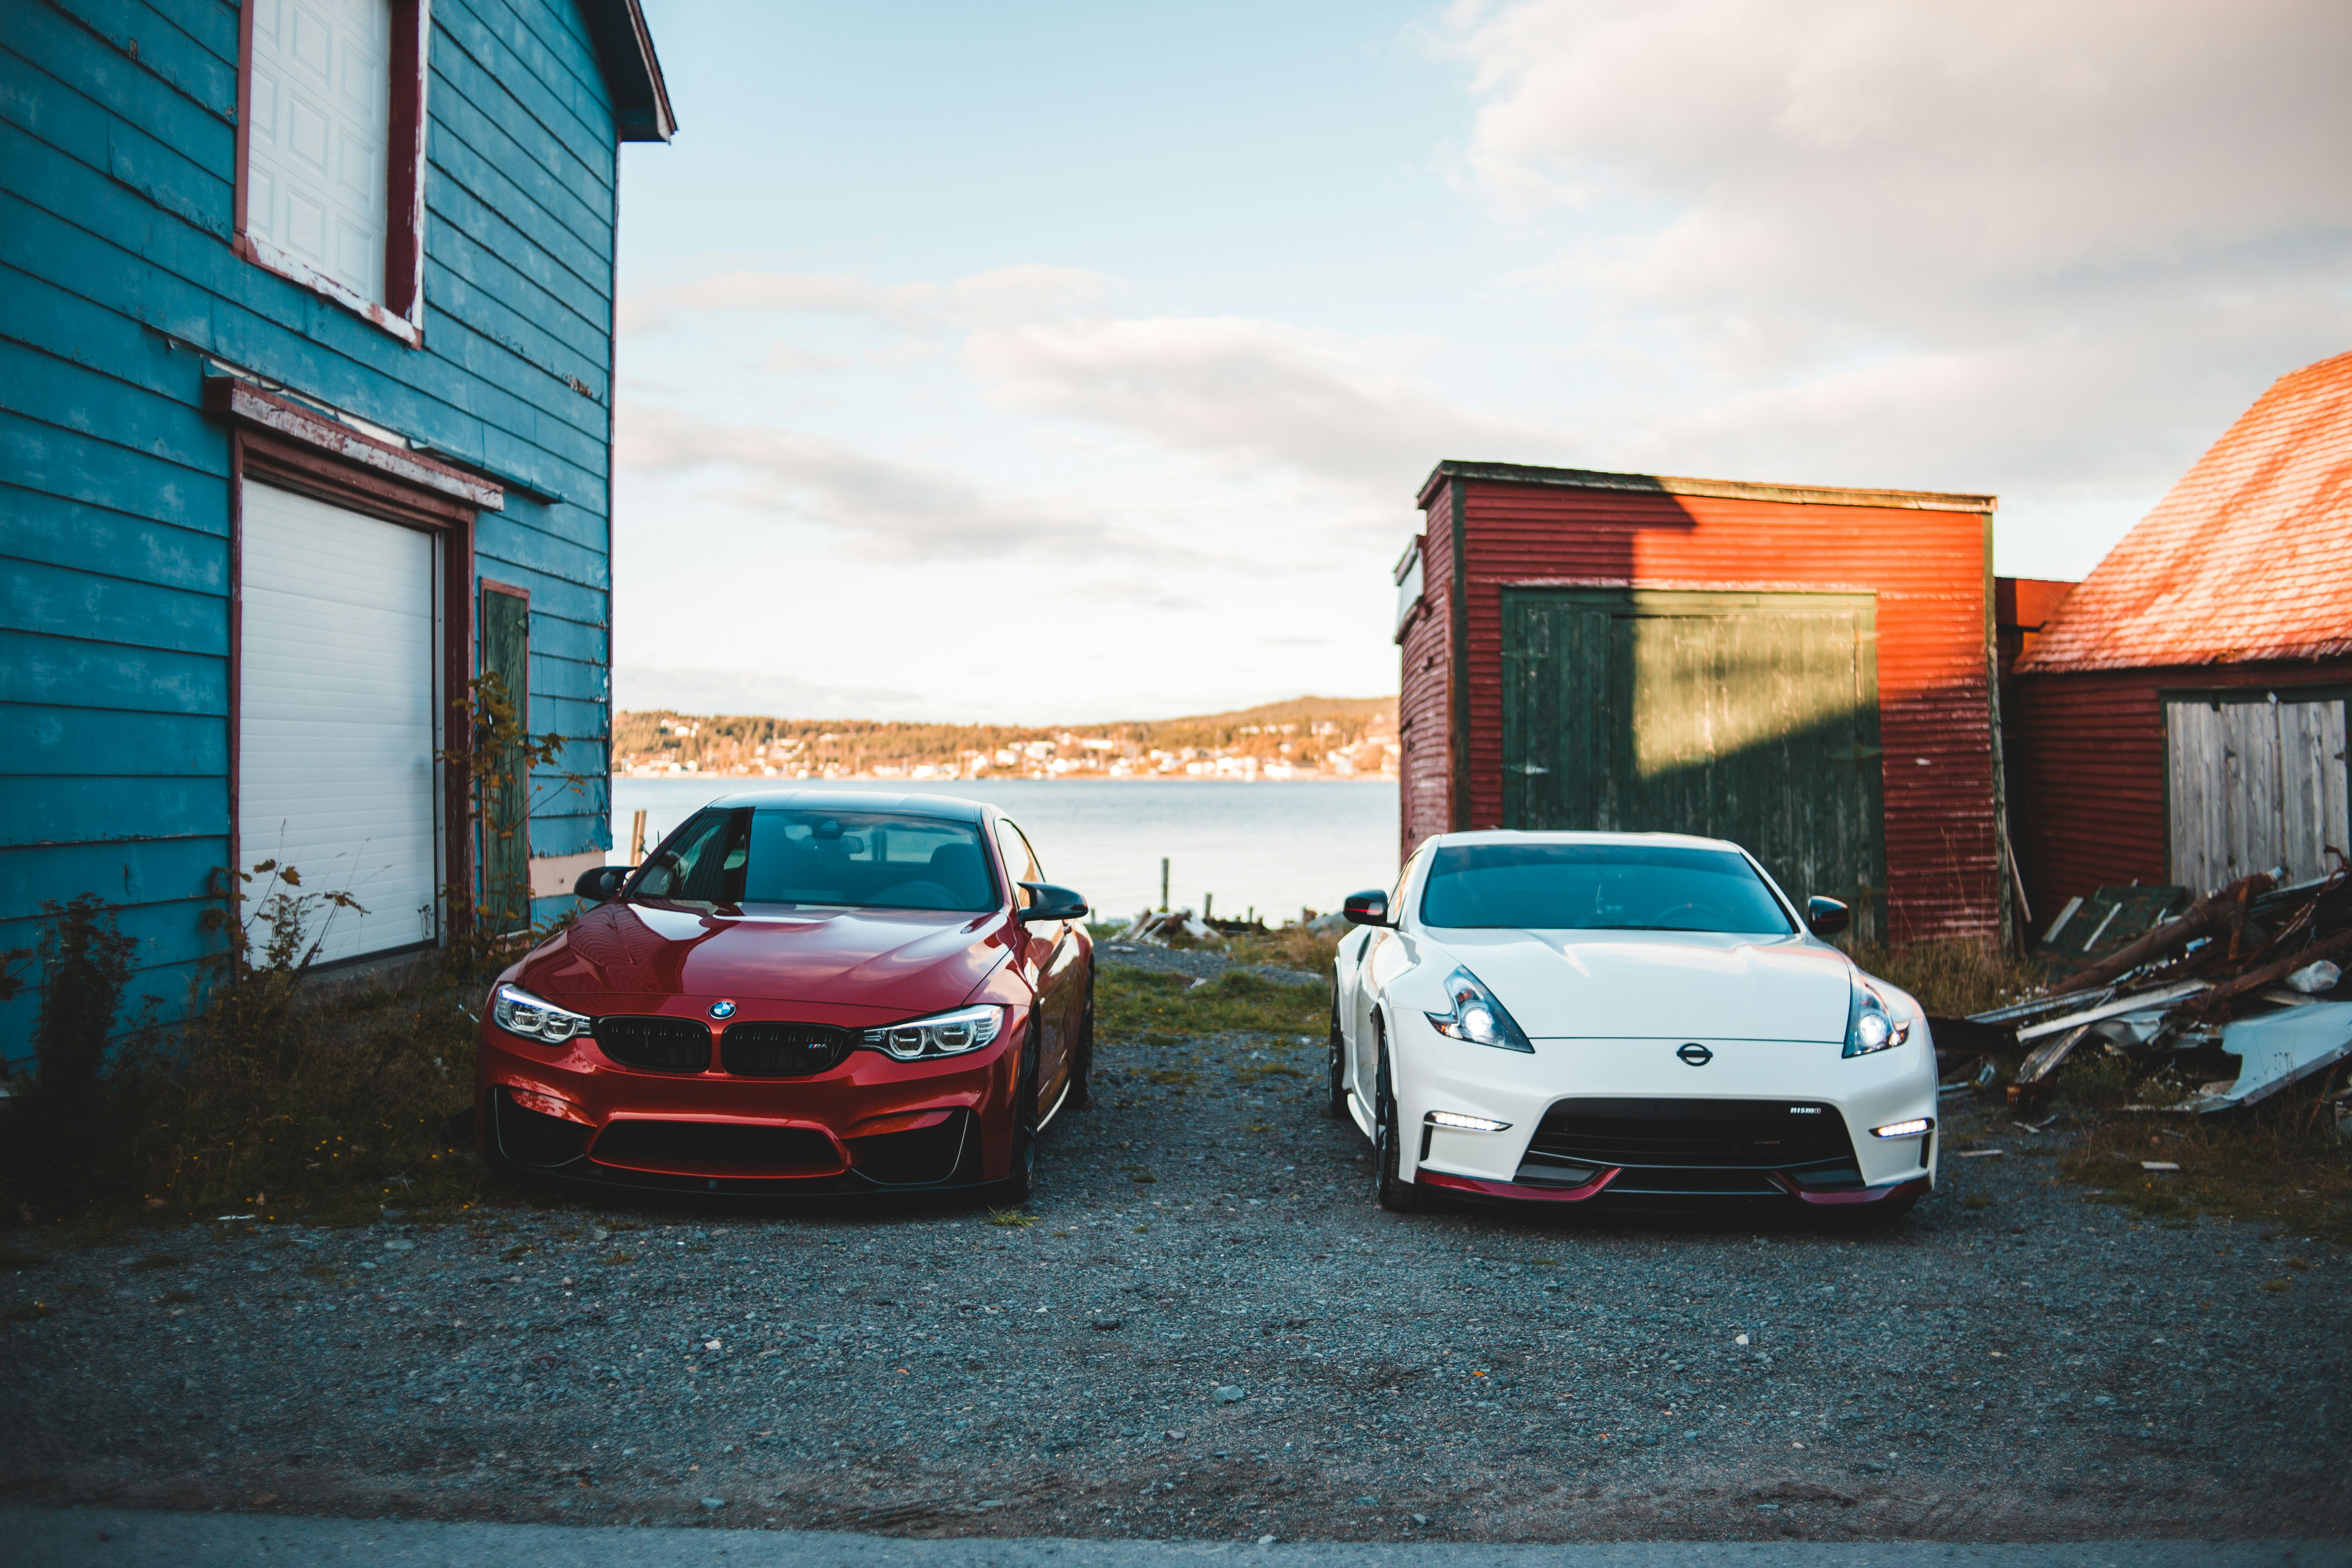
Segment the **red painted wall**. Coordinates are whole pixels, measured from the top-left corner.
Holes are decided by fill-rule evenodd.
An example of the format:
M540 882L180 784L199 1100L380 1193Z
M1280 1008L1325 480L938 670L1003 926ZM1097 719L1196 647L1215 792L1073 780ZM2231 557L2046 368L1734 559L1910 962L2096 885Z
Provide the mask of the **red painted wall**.
M1426 837L1450 829L1452 806L1449 705L1451 691L1452 573L1450 492L1442 486L1429 506L1422 546L1424 586L1421 608L1413 611L1402 637L1400 702L1401 747L1400 790L1401 859Z
M1465 827L1500 826L1502 722L1500 594L1506 585L1572 584L1676 588L1871 591L1876 595L1890 930L1898 943L1946 937L1998 938L2001 916L1990 682L1992 631L1989 512L1713 495L1673 494L1465 478L1469 795ZM1433 488L1423 557L1433 609L1441 609L1440 574L1450 583L1450 520L1438 521L1450 484L1443 478ZM1428 701L1445 662L1445 638L1433 637L1438 668L1418 670L1409 635L1403 689L1406 702ZM1414 790L1409 749L1404 844L1408 852L1441 821Z

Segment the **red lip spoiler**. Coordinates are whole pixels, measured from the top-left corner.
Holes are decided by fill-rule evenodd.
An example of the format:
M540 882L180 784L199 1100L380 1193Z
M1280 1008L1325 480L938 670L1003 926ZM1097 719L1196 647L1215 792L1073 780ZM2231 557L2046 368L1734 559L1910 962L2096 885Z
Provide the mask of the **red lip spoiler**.
M1566 1203L1580 1202L1596 1195L1621 1173L1621 1168L1609 1168L1581 1185L1570 1188L1548 1188L1511 1182L1500 1182L1423 1170L1416 1173L1416 1184L1491 1197Z
M1772 1173L1772 1180L1792 1196L1808 1205L1832 1205L1868 1204L1885 1201L1909 1192L1927 1192L1929 1181L1924 1177L1891 1186L1828 1193L1809 1193L1800 1188L1784 1174Z

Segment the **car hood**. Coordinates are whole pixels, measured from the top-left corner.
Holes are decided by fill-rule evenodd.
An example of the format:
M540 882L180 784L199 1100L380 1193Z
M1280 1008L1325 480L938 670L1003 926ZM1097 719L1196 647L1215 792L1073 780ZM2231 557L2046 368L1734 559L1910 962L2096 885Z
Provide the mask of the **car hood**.
M1796 938L1771 940L1700 932L1485 931L1447 932L1422 960L1435 983L1460 962L1486 984L1531 1038L1654 1038L1843 1041L1848 1021L1853 967L1839 951Z
M1009 953L1003 929L1010 917L890 910L838 910L774 916L710 912L663 905L612 903L594 908L524 961L519 982L551 1000L584 1012L653 1010L668 996L733 999L752 1017L765 1011L758 1003L871 1006L898 1017L951 1008L962 1003Z

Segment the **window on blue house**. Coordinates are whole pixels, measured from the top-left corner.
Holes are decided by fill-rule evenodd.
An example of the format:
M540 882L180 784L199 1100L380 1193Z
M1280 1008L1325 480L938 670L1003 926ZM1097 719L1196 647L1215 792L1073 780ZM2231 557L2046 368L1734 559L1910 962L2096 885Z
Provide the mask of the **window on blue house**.
M426 12L422 0L249 0L246 7L236 245L248 258L343 304L413 343L421 333L421 203Z

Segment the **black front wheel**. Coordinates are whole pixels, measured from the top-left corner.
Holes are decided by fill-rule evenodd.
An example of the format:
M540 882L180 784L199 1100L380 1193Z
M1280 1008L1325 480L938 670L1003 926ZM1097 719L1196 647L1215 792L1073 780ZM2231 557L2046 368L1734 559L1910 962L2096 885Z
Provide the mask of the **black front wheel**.
M1433 1213L1440 1203L1426 1188L1401 1178L1401 1145L1398 1106L1392 1092L1389 1058L1383 1034L1376 1016L1373 1026L1379 1051L1376 1088L1376 1148L1377 1197L1381 1207L1394 1214Z
M1010 1133L1010 1157L1006 1178L998 1185L997 1195L1007 1205L1025 1204L1032 1195L1035 1165L1038 1110L1034 1054L1024 1047L1012 1109Z
M1076 1041L1071 1055L1067 1103L1070 1109L1084 1109L1092 1105L1091 1079L1095 1043L1095 978L1090 967Z
M1344 1121L1347 1117L1345 1069L1345 1042L1335 993L1330 1019L1328 1049L1327 1077L1328 1101L1324 1114L1332 1119Z

